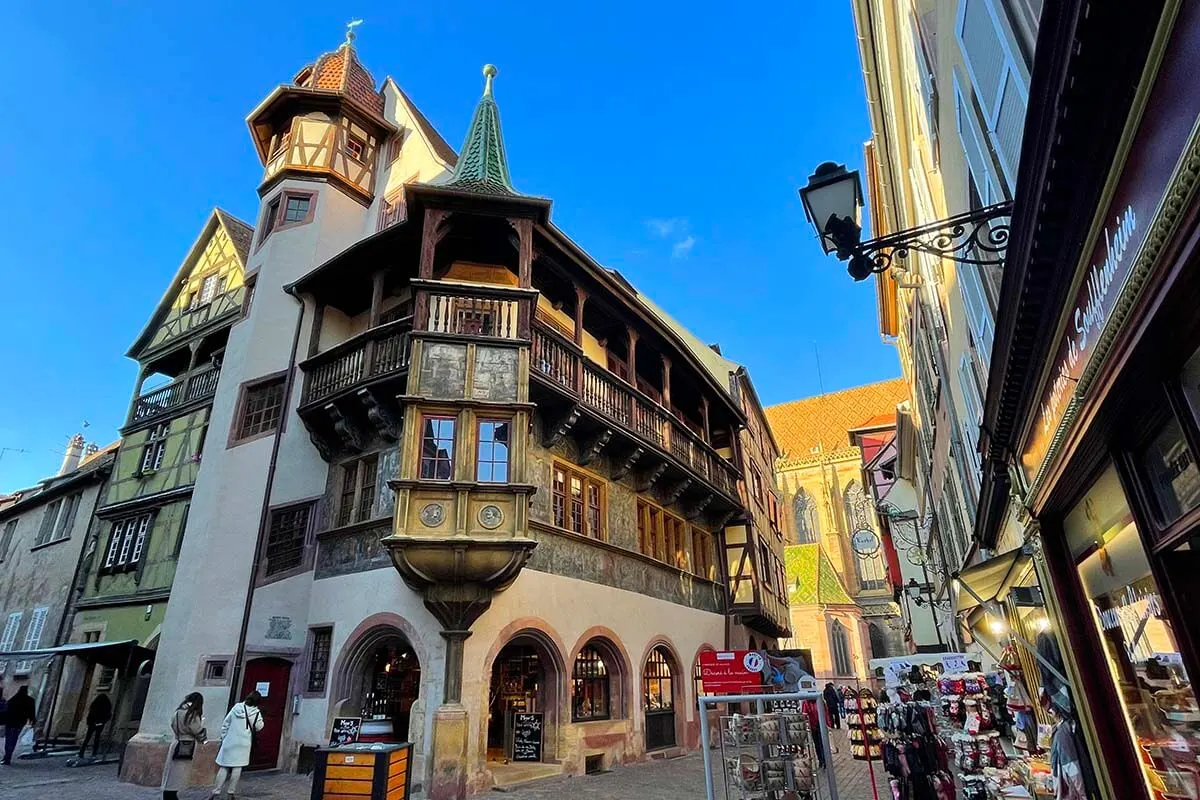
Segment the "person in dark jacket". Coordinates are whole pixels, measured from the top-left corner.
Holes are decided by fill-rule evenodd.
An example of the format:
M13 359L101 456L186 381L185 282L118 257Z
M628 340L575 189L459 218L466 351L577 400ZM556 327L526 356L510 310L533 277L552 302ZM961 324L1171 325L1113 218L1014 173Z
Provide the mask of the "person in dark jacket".
M823 694L829 716L830 726L835 729L840 729L841 712L838 694L832 683L827 683L824 689Z
M36 713L34 701L29 695L27 686L21 686L9 701L6 708L3 721L5 725L5 746L2 764L11 765L12 755L16 747L20 735L26 724L34 724L36 720Z
M86 723L87 730L79 751L79 757L83 758L90 739L92 743L92 752L93 758L97 757L101 739L102 732L105 726L112 718L112 705L111 701L106 693L101 692L93 700L89 707Z

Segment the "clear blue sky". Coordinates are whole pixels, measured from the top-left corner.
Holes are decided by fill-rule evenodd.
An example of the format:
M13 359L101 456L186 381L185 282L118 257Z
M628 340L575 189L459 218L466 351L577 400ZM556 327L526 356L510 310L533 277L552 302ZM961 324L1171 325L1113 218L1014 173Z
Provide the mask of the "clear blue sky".
M0 40L9 69L0 90L8 123L0 127L6 192L0 193L0 446L30 451L0 456L0 492L25 486L57 470L65 440L87 419L89 439L112 441L127 412L137 367L123 355L147 319L214 204L253 221L261 172L243 119L272 88L340 41L348 18L363 16L357 50L378 81L392 74L452 145L459 146L482 86L481 64L499 65L496 89L514 182L521 191L552 197L554 221L602 263L617 269L700 336L749 368L765 404L819 393L813 342L817 342L826 392L899 374L895 351L879 341L872 284L852 284L841 265L822 256L795 192L818 162L831 158L858 167L869 129L849 3L774 3L769 15L753 4L679 2L509 3L266 4L221 2L179 4L18 2L6 8Z

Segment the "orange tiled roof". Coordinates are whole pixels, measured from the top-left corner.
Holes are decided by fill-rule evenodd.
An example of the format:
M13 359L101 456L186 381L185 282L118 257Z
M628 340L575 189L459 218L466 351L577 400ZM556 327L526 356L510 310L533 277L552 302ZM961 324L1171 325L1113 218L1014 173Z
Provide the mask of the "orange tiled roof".
M295 83L301 87L342 93L366 110L383 118L384 102L382 95L376 91L374 78L361 64L353 47L344 43L337 50L321 55L314 64L306 66L296 75Z
M908 398L908 389L903 379L898 378L767 407L764 411L784 457L799 458L810 456L819 444L825 452L843 450L850 446L847 432L886 416L894 417L896 405Z

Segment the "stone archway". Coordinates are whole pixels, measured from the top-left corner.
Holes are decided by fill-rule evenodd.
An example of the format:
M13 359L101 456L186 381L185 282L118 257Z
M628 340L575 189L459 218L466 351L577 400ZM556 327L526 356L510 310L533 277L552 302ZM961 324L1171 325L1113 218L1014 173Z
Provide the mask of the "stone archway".
M494 764L506 764L510 757L511 714L533 712L543 714L542 761L557 760L560 725L565 721L561 717L565 704L565 668L559 648L553 639L543 631L532 627L518 629L507 637L491 657L489 664L490 675L487 694L484 699L483 722L485 761Z
M334 668L331 685L327 727L335 716L362 716L362 738L366 741L412 741L414 754L423 753L425 718L425 700L421 692L422 659L410 634L390 621L366 620L351 636L342 649Z

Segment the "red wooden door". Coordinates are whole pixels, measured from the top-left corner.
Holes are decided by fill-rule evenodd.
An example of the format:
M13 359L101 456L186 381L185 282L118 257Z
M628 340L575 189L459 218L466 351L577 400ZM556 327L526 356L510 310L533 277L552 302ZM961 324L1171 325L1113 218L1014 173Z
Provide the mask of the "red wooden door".
M248 769L274 769L278 764L281 736L287 705L291 662L278 658L261 658L248 661L244 673L242 698L256 689L263 697L259 707L264 723L263 727L255 736Z

